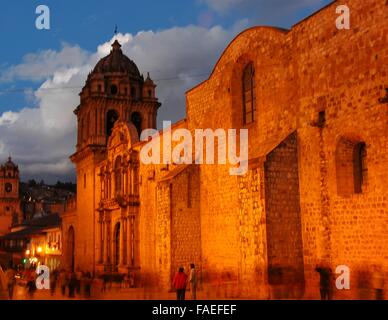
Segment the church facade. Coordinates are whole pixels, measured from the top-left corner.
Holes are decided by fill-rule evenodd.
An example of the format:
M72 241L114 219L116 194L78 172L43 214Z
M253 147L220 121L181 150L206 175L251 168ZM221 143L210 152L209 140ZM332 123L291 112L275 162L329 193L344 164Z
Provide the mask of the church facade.
M325 265L335 271L338 266L346 266L350 272L351 289L335 291L337 298L358 298L366 278L371 277L376 268L386 275L388 271L388 123L387 95L388 51L387 6L383 0L364 1L348 0L352 21L351 30L337 30L335 22L337 1L287 30L267 27L252 27L236 37L225 50L208 79L187 92L186 118L172 126L172 131L185 127L194 134L195 129L249 129L249 170L244 176L230 176L229 165L161 164L142 164L139 155L146 142L138 141L143 129L156 128L156 117L160 104L156 97L156 87L149 76L144 79L135 64L123 54L118 42L113 43L111 53L96 65L80 95L81 102L75 111L78 121L77 151L70 157L77 169L77 207L63 216L64 262L68 268L104 272L135 273L138 286L151 286L169 290L172 277L178 267L195 263L199 271L201 287L228 286L228 298L319 298L319 276L315 270L318 265Z

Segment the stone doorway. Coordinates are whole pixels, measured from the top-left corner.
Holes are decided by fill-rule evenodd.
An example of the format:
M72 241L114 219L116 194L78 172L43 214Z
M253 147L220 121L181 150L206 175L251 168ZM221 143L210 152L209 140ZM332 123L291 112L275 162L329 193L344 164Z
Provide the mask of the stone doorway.
M271 298L276 299L297 299L302 297L304 292L304 269L303 254L302 231L300 211L300 205L297 136L296 132L288 137L269 154L265 163L265 186L267 245L268 269L268 281L271 291Z

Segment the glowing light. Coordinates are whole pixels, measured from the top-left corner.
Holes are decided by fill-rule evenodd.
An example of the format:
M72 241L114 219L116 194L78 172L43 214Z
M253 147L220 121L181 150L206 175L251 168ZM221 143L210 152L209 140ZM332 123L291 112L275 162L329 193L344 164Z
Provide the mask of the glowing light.
M30 255L30 250L26 250L25 254L28 255Z
M39 246L37 249L37 252L40 253L42 252L42 247Z

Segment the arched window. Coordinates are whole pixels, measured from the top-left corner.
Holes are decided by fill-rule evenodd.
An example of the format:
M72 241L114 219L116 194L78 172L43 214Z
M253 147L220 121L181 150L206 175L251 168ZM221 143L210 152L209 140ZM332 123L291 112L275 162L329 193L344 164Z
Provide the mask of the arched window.
M121 157L119 156L116 158L114 170L115 178L115 193L116 195L120 195L123 193L121 192L122 186L122 182L121 163Z
M135 126L137 130L139 136L140 138L142 126L142 118L140 114L141 113L135 112L131 114L131 121Z
M255 83L255 72L253 63L249 63L245 68L243 72L243 113L244 111L243 117L244 125L249 124L255 121L256 102Z
M110 89L111 95L116 95L118 93L118 89L116 85L111 85Z
M131 87L131 95L132 99L136 100L136 88L135 87Z
M363 142L355 142L345 138L341 138L337 146L336 153L336 164L337 186L337 191L340 196L349 196L352 194L358 194L362 193L366 190L367 178L367 159L366 144Z
M106 135L109 137L111 135L115 122L118 120L119 116L117 112L118 111L113 110L109 110L107 113L106 120Z

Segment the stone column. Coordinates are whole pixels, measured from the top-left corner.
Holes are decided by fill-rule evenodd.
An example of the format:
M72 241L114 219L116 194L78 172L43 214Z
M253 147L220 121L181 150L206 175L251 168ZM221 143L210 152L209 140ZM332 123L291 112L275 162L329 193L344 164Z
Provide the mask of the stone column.
M123 251L123 264L124 266L127 265L127 219L125 216L122 221L123 221L123 248L122 253Z
M119 248L120 252L120 256L119 267L125 266L124 265L124 218L121 218L120 223L120 246Z
M106 257L107 255L106 263L110 264L111 262L111 238L110 223L109 218L106 223L106 241L105 239L106 245Z
M130 230L131 228L130 235L130 262L131 266L135 266L136 262L135 255L135 226L134 221L135 223L135 217L132 215L130 218Z
M103 218L102 213L100 213L99 224L99 233L100 241L99 258L99 263L102 263L103 261Z
M128 194L131 195L133 194L132 189L132 165L130 165L128 172L129 172L128 185Z
M127 261L128 259L128 266L132 267L132 233L131 216L129 216L127 222L128 220L128 231L127 242L128 246L127 250L128 254Z
M107 242L107 224L105 219L104 218L103 227L103 263L106 264L108 263L108 259Z

